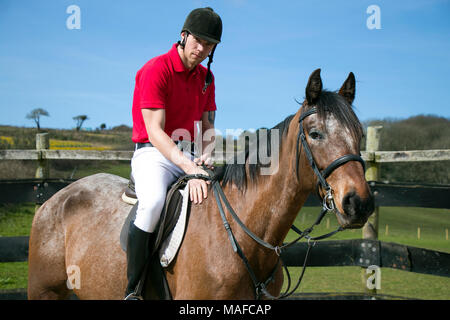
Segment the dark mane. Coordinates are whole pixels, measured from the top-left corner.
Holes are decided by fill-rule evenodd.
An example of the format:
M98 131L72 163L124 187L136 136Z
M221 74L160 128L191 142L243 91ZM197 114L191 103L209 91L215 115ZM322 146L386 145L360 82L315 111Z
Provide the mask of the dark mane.
M359 141L363 135L363 129L361 124L359 120L354 112L352 108L344 97L340 95L336 92L326 90L322 90L322 91L316 104L318 110L318 114L320 119L325 120L327 111L333 114L336 119L341 125L349 130L351 135L355 140Z
M240 164L236 162L239 157L239 154L234 155L234 159L219 169L222 173L219 173L223 186L229 183L235 184L239 189L245 189L247 186L246 166L248 166L249 175L251 181L255 181L259 174L261 167L268 166L267 164L262 164L259 156L260 154L260 138L263 130L265 131L267 138L267 143L265 153L269 158L271 155L271 143L273 130L279 130L279 144L280 148L284 137L288 131L289 125L295 114L289 116L284 120L271 129L261 128L256 131L256 140L249 144L244 151L240 151L241 153L245 152L245 164ZM257 164L248 163L248 159L253 157L257 158Z
M294 115L291 115L271 129L262 129L256 130L256 141L243 151L240 152L245 152L245 164L237 164L238 154L234 155L233 161L226 161L232 163L227 163L221 167L217 168L217 173L221 181L223 186L229 183L236 185L241 190L246 188L248 183L247 179L246 168L248 168L249 178L251 182L256 181L262 167L269 165L262 164L259 157L261 147L259 143L260 135L263 130L267 131L267 156L271 156L271 143L272 133L274 129L279 130L279 143L280 149ZM338 122L344 127L348 128L354 139L361 139L363 132L362 126L353 110L346 100L342 96L335 92L323 90L320 95L316 105L320 119L326 119L326 112L332 113ZM253 156L257 159L257 164L248 164L248 159Z

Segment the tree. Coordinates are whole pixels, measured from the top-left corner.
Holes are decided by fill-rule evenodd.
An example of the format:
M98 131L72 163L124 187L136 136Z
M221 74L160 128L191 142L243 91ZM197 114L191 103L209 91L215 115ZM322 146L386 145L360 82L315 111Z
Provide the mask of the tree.
M85 115L79 115L74 117L73 116L73 120L77 121L76 129L78 132L81 128L84 121L88 119L89 118Z
M104 123L103 122L100 126L100 130L104 131L102 130L106 129L106 124Z
M43 116L49 116L49 113L45 110L41 108L38 108L34 109L29 113L26 115L26 119L29 119L34 120L37 126L37 130L40 131L40 117Z

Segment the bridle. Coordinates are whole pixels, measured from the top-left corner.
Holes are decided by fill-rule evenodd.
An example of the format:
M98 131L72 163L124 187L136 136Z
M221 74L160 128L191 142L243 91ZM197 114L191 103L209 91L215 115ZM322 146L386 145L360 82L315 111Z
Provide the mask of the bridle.
M317 193L320 198L319 189L321 186L325 195L322 200L323 204L323 207L331 211L335 210L335 205L332 187L327 183L326 178L335 170L339 167L350 161L356 161L361 163L363 167L363 171L365 171L365 163L360 155L350 154L345 155L333 161L328 167L321 171L319 169L315 161L310 148L307 142L303 126L304 119L309 116L318 112L316 106L302 113L299 118L299 129L297 137L296 152L296 176L298 180L300 179L299 172L299 164L301 148L303 147L304 150L309 163L318 180L316 188Z
M299 237L292 241L281 246L273 246L260 238L245 226L233 209L225 195L218 179L214 177L213 171L208 171L212 176L198 175L190 175L183 177L187 180L194 179L203 179L212 181L212 185L213 191L224 226L232 246L234 252L236 252L242 260L249 274L254 286L256 299L260 299L263 294L270 299L275 299L286 298L296 291L302 280L310 251L316 241L326 239L343 230L341 226L329 233L315 237L311 237L310 234L318 223L319 225L326 213L330 211L335 212L337 209L334 201L333 190L326 180L329 175L339 167L350 161L355 161L360 162L365 170L365 164L360 155L350 154L345 155L335 160L324 170L320 171L315 161L310 148L307 142L303 126L303 120L307 117L318 112L315 106L299 116L299 130L297 138L296 155L296 176L299 181L299 163L301 150L304 150L310 165L318 179L317 186L317 192L321 186L325 194L322 200L322 209L313 225L303 231L293 225L291 229L298 233ZM274 251L278 257L277 263L265 281L258 281L257 277L235 237L228 221L223 207L222 201L233 218L246 234L259 244ZM283 266L287 274L288 282L286 292L277 297L271 295L266 289L269 283L273 281L281 260L281 251L299 241L303 238L307 239L308 247L305 257L301 274L295 287L290 291L291 279L287 268L283 263Z

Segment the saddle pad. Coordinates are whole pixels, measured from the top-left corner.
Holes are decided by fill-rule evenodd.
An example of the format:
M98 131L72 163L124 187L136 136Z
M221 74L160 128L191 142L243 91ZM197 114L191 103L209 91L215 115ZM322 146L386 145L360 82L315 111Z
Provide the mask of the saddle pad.
M184 189L178 191L182 194L182 205L180 214L177 222L173 230L163 242L160 248L159 253L160 262L162 267L168 267L172 261L175 257L177 253L183 239L185 231L187 213L189 196L189 184L188 182Z

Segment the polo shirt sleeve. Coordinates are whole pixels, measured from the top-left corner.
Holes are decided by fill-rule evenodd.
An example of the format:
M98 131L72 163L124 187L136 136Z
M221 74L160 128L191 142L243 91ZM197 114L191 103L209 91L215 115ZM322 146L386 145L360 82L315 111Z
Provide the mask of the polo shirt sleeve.
M213 75L213 79L210 85L207 90L209 91L208 97L207 101L205 105L204 112L211 111L216 111L217 107L216 108L215 97L215 84L214 77Z
M139 106L141 109L148 108L166 108L167 96L168 74L167 70L165 70L164 65L156 61L152 64L148 65L143 68L139 79L140 95Z

